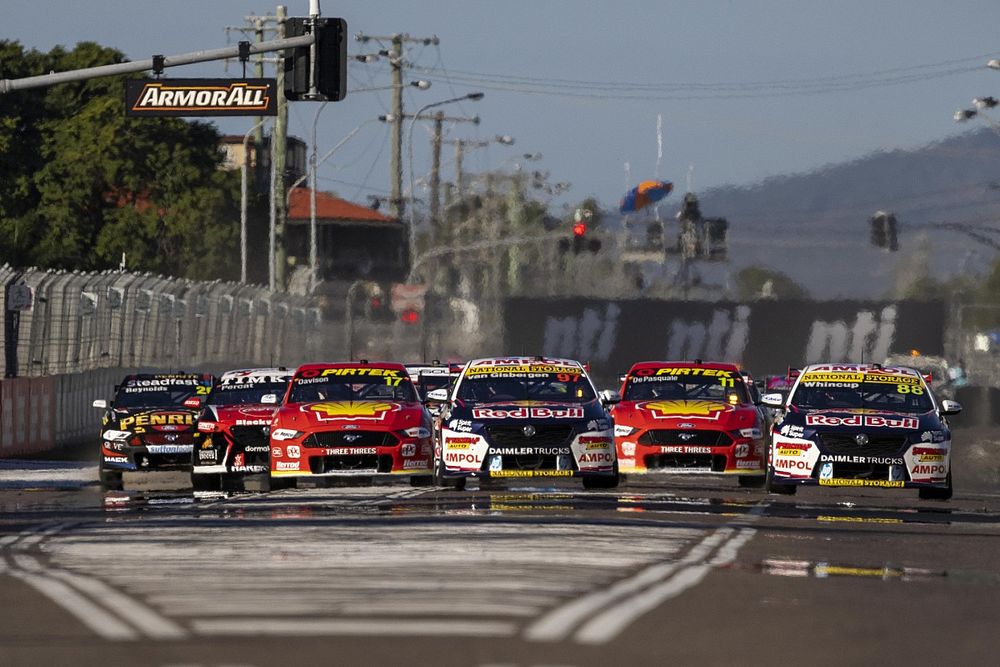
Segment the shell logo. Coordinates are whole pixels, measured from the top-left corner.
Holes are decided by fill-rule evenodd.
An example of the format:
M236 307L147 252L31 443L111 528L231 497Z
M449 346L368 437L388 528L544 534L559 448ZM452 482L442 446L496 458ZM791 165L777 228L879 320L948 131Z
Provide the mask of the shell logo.
M398 404L381 401L329 401L312 404L303 407L303 411L311 412L320 421L343 420L357 420L380 421L384 419L387 414L400 408Z
M659 419L683 417L687 418L718 419L719 414L729 409L727 405L721 402L704 400L673 400L671 401L654 401L643 404L639 407L649 411L653 417Z

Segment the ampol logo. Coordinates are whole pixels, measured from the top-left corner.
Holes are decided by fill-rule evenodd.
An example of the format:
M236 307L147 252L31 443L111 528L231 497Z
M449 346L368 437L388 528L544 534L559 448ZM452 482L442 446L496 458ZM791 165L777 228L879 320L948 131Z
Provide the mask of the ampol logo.
M726 404L714 401L698 400L691 401L687 400L674 400L672 401L653 401L638 405L640 409L649 411L654 418L660 419L682 417L689 418L718 419L719 414L729 409Z
M311 404L303 406L302 410L313 414L320 421L349 420L383 421L387 414L400 408L399 404L380 401L332 401Z

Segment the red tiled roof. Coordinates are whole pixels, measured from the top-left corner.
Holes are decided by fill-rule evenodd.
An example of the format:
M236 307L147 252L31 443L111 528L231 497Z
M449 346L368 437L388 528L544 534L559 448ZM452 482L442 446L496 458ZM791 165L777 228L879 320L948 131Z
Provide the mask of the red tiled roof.
M395 220L367 207L361 206L336 197L324 192L317 192L317 219L324 220L358 221L373 222L395 222ZM310 220L311 214L310 189L299 187L291 190L288 220Z

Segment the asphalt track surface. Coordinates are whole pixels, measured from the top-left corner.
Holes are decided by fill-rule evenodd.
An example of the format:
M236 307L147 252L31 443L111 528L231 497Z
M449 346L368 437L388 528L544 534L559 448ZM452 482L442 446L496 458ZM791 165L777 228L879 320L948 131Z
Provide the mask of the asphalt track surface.
M955 463L956 496L949 502L918 501L915 491L807 488L792 497L773 496L712 476L633 477L615 491L583 491L578 483L511 483L459 492L398 484L285 490L268 493L193 495L182 474L126 478L125 492L101 492L93 463L84 461L4 461L0 471L0 665L394 665L551 666L594 665L769 665L792 662L816 665L995 664L1000 653L1000 443L979 432Z

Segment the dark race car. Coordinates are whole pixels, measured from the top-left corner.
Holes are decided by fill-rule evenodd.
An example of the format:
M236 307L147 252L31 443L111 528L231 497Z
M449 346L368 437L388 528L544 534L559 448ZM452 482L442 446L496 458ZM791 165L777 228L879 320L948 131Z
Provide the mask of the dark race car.
M511 479L529 478L582 477L585 488L610 488L618 485L619 476L614 447L612 421L582 365L573 360L532 357L528 358L488 358L469 362L448 399L441 390L428 396L433 400L447 400L435 449L436 478L441 485L463 487L467 477Z
M420 401L403 365L396 363L362 362L303 365L296 370L282 403L272 420L270 435L272 482L294 482L303 478L408 476L413 485L429 483L432 470L432 442L431 417Z
M241 485L247 474L268 474L270 470L269 453L269 434L270 424L292 376L292 371L284 368L263 368L230 371L223 374L208 396L198 420L198 431L203 434L199 447L193 452L192 485L196 490L214 490L220 488L222 483Z
M921 498L946 500L952 496L952 478L950 464L951 433L945 416L960 413L961 405L949 400L938 402L927 386L922 374L910 368L877 365L821 364L804 368L786 401L780 394L766 394L763 402L784 411L773 427L767 471L767 490L776 493L794 493L798 485L853 487L917 488Z
M121 488L123 471L148 470L191 470L192 450L202 436L196 429L196 417L202 401L210 392L214 379L210 374L143 374L126 376L116 388L115 398L110 404L105 400L95 400L92 406L106 410L102 418L101 453L99 464L101 483L108 488Z

